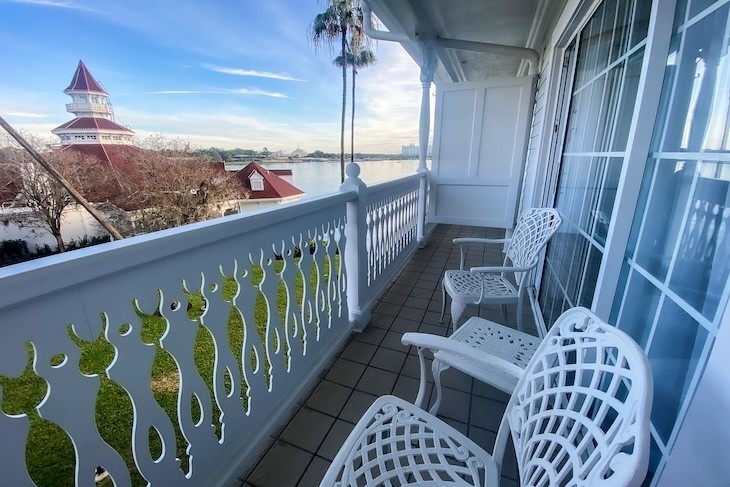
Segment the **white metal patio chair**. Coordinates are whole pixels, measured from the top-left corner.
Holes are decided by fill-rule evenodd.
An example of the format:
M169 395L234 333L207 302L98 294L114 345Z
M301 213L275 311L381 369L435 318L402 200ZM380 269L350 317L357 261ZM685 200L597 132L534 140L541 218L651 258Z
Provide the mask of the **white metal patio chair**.
M648 360L639 346L625 333L601 321L585 308L574 308L563 314L540 345L525 369L507 405L491 455L446 423L412 404L393 396L384 396L376 400L360 420L339 451L321 482L320 486L435 485L498 485L507 439L511 433L515 450L521 486L629 486L640 485L646 473L649 459L649 423L653 386ZM493 356L494 367L510 366ZM475 350L464 344L466 356Z
M503 317L506 323L506 304L517 304L517 321L519 330L523 332L522 308L524 296L529 285L529 276L538 263L540 253L562 222L559 212L552 208L533 208L524 211L515 227L511 238L501 239L462 238L453 239L453 243L460 246L461 258L459 270L447 270L442 281L442 303L441 322L444 318L447 293L451 299L451 309L452 325L455 330L459 319L468 304L501 304ZM505 251L505 258L502 266L484 267L473 267L468 270L464 269L465 247L474 244L507 244Z
M436 398L429 412L436 415L442 400L441 373L451 366L508 394L512 394L518 380L543 339L479 317L471 317L450 336L446 337L431 334L410 332L403 335L401 343L418 347L421 372L420 385L415 404L420 407L424 407L423 403L427 389L426 378L427 373L424 350L429 348L433 353L433 360L431 365ZM494 365L492 357L501 361L499 366Z

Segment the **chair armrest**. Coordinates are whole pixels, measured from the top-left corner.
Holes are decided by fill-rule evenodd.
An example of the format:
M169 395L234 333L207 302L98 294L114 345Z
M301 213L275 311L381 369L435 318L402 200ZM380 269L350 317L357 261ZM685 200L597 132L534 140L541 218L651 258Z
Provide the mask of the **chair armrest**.
M507 238L499 239L475 238L455 238L452 243L456 245L471 244L495 244L508 243L511 239Z
M426 348L435 352L442 351L458 356L462 358L474 361L500 369L518 378L523 375L524 369L504 359L485 352L480 351L466 344L444 337L423 333L409 332L404 334L401 341L405 345L412 345L422 348Z
M504 244L508 243L511 239L507 238L499 239L475 238L457 238L452 240L454 245L459 245L460 253L460 264L459 269L463 271L465 259L465 246L472 244Z
M470 271L476 273L491 273L514 272L524 272L532 269L536 266L534 265L527 267L522 267L500 266L494 266L474 267L470 268Z

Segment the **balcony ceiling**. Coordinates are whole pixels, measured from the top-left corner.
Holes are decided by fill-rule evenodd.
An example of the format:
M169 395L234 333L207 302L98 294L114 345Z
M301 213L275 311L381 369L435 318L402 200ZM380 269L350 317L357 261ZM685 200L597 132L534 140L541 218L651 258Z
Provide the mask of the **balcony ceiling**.
M380 27L395 33L405 34L411 41L402 44L414 59L421 58L415 40L455 39L534 49L540 53L545 42L546 34L565 4L564 0L365 0L380 21ZM437 47L436 52L439 59L436 80L443 82L467 81L499 77L511 77L527 74L528 67L521 59L499 55Z

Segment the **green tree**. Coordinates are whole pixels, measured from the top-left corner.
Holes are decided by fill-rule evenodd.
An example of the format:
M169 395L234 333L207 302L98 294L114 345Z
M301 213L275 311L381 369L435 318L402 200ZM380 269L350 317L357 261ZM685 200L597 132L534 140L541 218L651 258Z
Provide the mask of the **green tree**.
M336 40L340 43L339 55L346 59L348 41L353 35L362 36L362 13L359 7L359 0L329 0L325 11L317 15L310 26L310 33L316 49L323 44L332 48ZM347 73L347 63L342 63L342 102L341 125L340 143L341 181L344 181L345 150L344 145L346 113Z
M355 105L356 77L358 68L362 68L367 67L375 63L376 59L374 53L367 47L362 45L361 37L354 37L351 42L349 51L344 59L342 56L337 56L333 62L336 66L342 66L345 58L346 62L345 65L351 66L352 70L352 96L351 119L351 162L354 162L354 157L355 153L354 149L355 117Z

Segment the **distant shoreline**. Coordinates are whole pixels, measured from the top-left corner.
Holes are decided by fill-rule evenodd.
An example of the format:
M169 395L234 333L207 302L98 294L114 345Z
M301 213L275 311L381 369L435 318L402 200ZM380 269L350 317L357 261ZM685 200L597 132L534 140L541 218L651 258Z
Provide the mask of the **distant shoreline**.
M255 162L259 164L276 163L296 163L323 162L340 163L339 159L309 157L268 157L266 158L253 158L230 161L226 161L226 164L247 164L250 162ZM388 161L392 161L409 162L418 161L418 158L401 158L396 155L389 157L369 157L356 159L355 162ZM349 163L349 158L344 162Z

